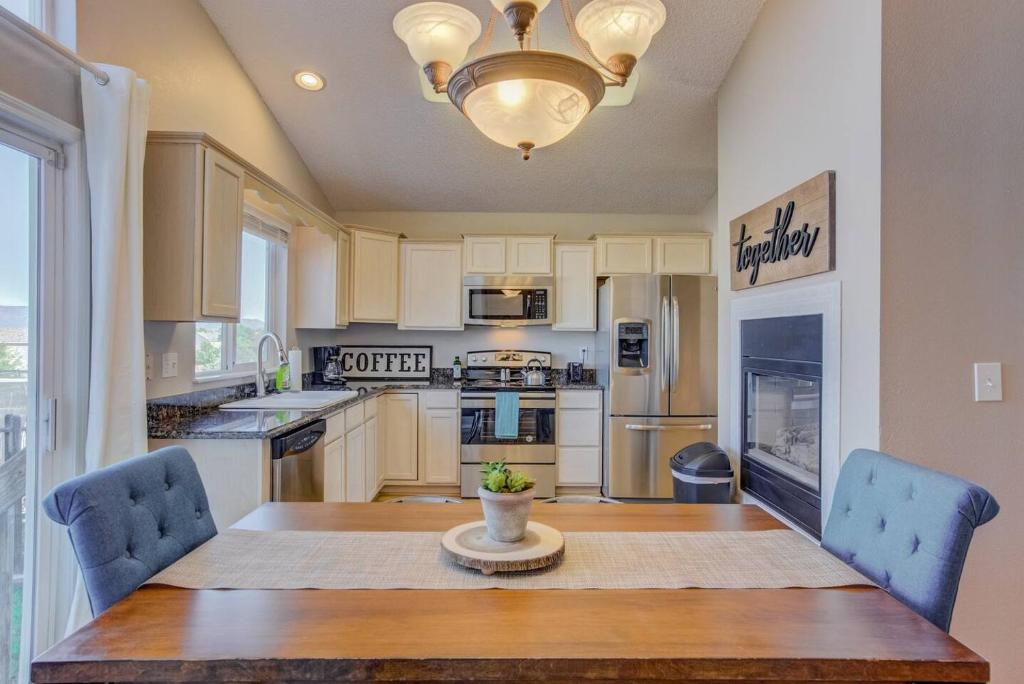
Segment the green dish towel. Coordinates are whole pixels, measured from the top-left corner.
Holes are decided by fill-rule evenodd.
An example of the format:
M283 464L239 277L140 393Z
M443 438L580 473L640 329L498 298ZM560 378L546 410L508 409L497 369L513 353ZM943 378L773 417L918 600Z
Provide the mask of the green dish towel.
M498 391L495 397L495 437L499 439L517 439L519 435L519 394L515 392Z

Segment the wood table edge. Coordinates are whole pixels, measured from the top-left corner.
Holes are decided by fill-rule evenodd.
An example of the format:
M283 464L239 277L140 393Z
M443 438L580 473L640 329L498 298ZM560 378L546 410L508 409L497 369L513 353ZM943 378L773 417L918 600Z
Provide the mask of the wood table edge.
M683 658L596 659L588 658L443 658L235 659L184 661L174 660L66 661L45 661L45 652L31 666L31 681L35 684L59 684L71 682L182 682L219 681L246 682L273 681L392 681L419 682L504 681L624 681L709 683L718 682L763 682L852 684L858 682L941 684L984 684L990 681L990 667L986 660L934 662L930 661L758 658L753 659Z

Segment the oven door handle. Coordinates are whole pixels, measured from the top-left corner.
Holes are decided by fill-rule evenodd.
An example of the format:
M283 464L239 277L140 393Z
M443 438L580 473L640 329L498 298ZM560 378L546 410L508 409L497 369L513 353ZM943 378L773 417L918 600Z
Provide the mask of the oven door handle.
M654 425L632 424L626 424L624 429L634 431L665 431L680 430L707 431L713 429L713 425L708 423L703 424L681 425Z

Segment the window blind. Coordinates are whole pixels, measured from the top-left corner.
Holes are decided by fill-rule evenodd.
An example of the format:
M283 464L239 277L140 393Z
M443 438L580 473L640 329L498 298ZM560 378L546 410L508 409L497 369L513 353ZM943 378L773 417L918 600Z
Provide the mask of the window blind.
M289 234L289 228L282 222L269 220L269 217L258 215L247 207L244 212L243 225L243 229L251 233L278 244L287 245Z

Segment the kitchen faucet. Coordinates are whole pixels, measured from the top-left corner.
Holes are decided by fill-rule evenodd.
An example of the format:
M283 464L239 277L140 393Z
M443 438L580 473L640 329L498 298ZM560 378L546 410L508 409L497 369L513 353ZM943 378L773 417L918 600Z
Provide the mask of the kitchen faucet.
M288 366L288 358L283 344L279 336L272 332L265 332L259 339L257 345L256 396L261 397L266 396L266 383L263 352L264 344L269 338L275 343L279 359L279 364L283 366Z

